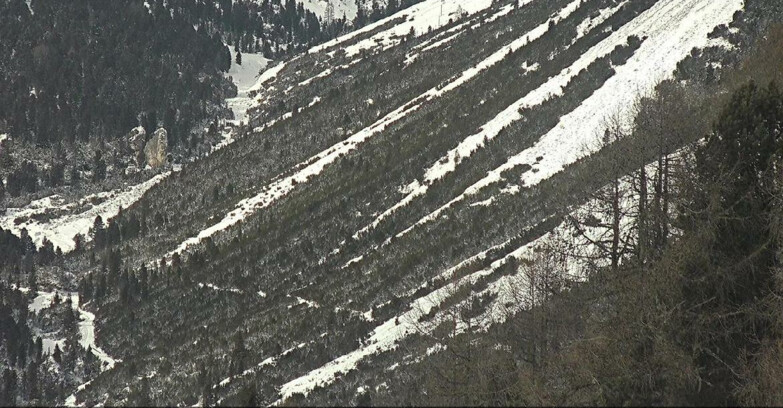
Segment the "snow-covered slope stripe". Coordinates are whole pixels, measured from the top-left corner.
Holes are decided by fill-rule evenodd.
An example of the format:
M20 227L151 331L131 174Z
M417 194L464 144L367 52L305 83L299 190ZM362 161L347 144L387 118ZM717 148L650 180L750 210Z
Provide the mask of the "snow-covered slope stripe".
M545 234L503 257L491 263L488 267L455 280L455 272L472 263L485 260L489 253L509 244L507 242L490 248L467 259L439 274L438 279L452 281L413 301L407 311L385 322L374 329L365 345L283 385L280 392L281 398L272 405L278 405L294 394L300 393L306 395L316 388L326 386L337 380L341 376L356 368L361 360L383 352L395 349L400 341L413 334L426 334L438 326L439 316L445 316L442 310L429 321L423 318L456 294L460 288L474 285L481 279L494 273L512 257L522 257L532 253L533 249L550 234Z
M287 64L284 62L280 62L273 67L266 70L260 74L254 85L247 89L247 92L250 94L260 91L266 83L276 78L279 73L284 69Z
M624 44L627 40L615 37L611 40L605 40L589 50L573 64L541 86L510 105L491 120L482 126L480 132L466 138L433 165L426 170L422 181L415 181L402 190L408 194L393 206L382 213L371 223L355 234L353 238L358 238L363 234L379 225L382 221L401 208L408 205L417 197L424 195L432 184L454 171L459 164L485 145L488 141L493 139L508 125L521 119L520 109L540 104L552 96L560 96L564 88L581 70L612 51L616 46ZM568 17L580 7L582 0L575 0L562 9L557 16L533 29L528 35L513 42L489 57L486 61L502 60L509 52L513 52L544 35L549 29L550 25ZM587 33L583 33L573 41L576 41Z
M692 49L702 47L710 42L707 36L717 25L731 23L733 14L744 6L743 0L728 0L717 2L710 0L661 0L652 7L605 39L603 43L621 44L630 34L647 37L635 54L623 65L616 68L616 74L572 112L562 117L557 126L546 134L533 146L512 157L504 164L493 170L454 199L400 233L398 237L406 234L417 226L438 218L446 209L489 186L503 180L502 173L523 164L530 164L536 170L524 173L521 182L528 186L534 185L560 171L567 165L593 152L608 117L618 113L626 122L632 119L630 109L638 95L649 91L658 83L670 77L680 61L687 57ZM536 157L543 157L542 161L536 163Z
M507 5L502 8L496 13L480 22L467 21L438 34L411 48L411 50L406 56L405 61L405 65L409 65L415 61L421 54L435 48L440 47L452 41L464 33L464 28L470 24L471 29L475 29L484 24L490 23L505 15L509 14L515 7L514 5ZM523 7L534 0L520 0L519 7Z
M577 33L581 36L590 31L604 22L613 15L621 8L627 3L627 0L626 1L622 1L612 7L608 7L600 10L598 16L586 20L581 23L577 28Z
M371 32L395 20L403 18L405 22L394 25L387 30L375 34L350 46L344 48L349 57L354 56L363 50L381 46L384 50L400 43L400 39L412 32L417 36L427 33L431 29L436 29L448 23L450 18L456 19L458 10L462 10L469 15L479 12L491 6L493 0L426 0L362 28L309 49L307 53L318 53ZM277 77L288 64L282 61L272 68L263 72L254 85L247 90L251 94L261 91L266 83ZM520 0L525 3L533 0Z
M437 86L401 106L369 126L352 135L347 139L334 145L294 167L290 175L277 177L269 184L263 187L261 192L255 196L240 201L236 207L219 222L203 230L196 236L186 240L165 256L169 257L176 253L181 253L189 247L233 225L262 208L267 207L290 192L298 185L305 183L322 172L329 165L348 153L373 136L383 131L392 124L418 110L422 105L458 88L488 69L502 61L512 52L522 47L545 32L539 33L537 31L528 33L513 41L474 66L463 72L445 86ZM561 19L566 11L578 6L581 0L576 0L561 12Z
M10 208L7 216L0 218L0 227L20 236L22 229L26 229L35 244L41 246L45 237L65 253L74 250L75 244L73 239L76 234L85 235L85 240L97 216L101 216L104 220L116 216L120 208L126 208L142 197L145 192L168 176L172 172L166 172L158 175L138 185L86 197L80 200L80 204L85 204L96 198L106 199L103 202L79 213L71 213L43 222L31 218L31 216L54 210L66 210L73 209L77 205L71 204L57 206L53 204L52 196L33 202L25 208L16 210ZM16 225L15 220L20 217L27 218L24 222Z
M405 22L394 25L387 30L375 34L370 37L344 48L348 57L358 54L361 50L374 48L380 46L385 49L398 44L402 38L413 31L418 36L427 32L430 28L434 30L449 23L449 19L458 19L457 11L462 10L468 15L477 13L491 6L493 0L426 0L367 26L346 35L327 42L318 46L311 48L310 52L319 52L373 31L397 19L403 18Z

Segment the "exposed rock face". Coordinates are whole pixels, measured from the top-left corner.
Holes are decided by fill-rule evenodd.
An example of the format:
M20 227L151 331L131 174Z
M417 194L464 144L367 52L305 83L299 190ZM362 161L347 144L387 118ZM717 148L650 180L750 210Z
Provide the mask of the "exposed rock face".
M148 165L153 168L158 168L164 165L167 161L167 149L168 145L167 136L167 132L164 128L160 128L154 132L153 137L145 144L144 151Z
M143 167L144 159L144 150L146 138L146 132L143 127L139 126L131 130L131 131L127 137L129 145L132 151L134 158L136 162L136 166L140 168Z

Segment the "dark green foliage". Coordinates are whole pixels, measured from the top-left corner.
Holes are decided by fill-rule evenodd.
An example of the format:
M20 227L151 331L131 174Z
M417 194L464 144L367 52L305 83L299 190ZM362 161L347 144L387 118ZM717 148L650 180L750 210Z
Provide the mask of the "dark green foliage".
M741 381L732 370L745 356L757 354L763 339L769 337L777 320L766 318L761 310L763 300L776 294L776 270L779 244L770 223L779 187L779 174L777 167L783 158L783 141L779 135L783 121L783 98L775 83L762 88L752 82L736 91L718 119L715 129L704 147L697 152L697 176L700 182L695 201L688 206L688 226L703 230L707 240L705 256L694 260L686 269L682 289L690 328L688 340L698 345L697 363L704 371L703 378L710 384L697 399L704 402L721 403L736 403L732 395L724 396L721 392L730 392L734 383Z
M219 101L224 79L218 74L227 69L216 56L226 51L219 37L194 29L178 12L172 15L156 1L149 11L141 1L132 0L110 3L87 1L66 2L37 1L31 2L32 14L23 1L9 0L0 3L0 23L7 31L0 38L0 53L3 63L0 68L0 118L7 130L20 140L32 141L44 147L60 141L71 142L75 136L85 141L90 136L107 139L123 135L138 122L137 116L143 112L164 112L170 107L175 107L179 113L177 124L188 130L192 120L203 116L205 103ZM178 135L178 129L169 129L169 135Z

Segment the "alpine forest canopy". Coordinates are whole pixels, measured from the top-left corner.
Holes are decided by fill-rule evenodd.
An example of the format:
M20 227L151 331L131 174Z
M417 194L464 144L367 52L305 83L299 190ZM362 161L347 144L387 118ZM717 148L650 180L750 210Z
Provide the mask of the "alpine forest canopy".
M123 136L140 123L153 128L159 123L167 128L171 146L188 141L190 130L203 120L217 115L215 108L236 91L223 74L231 67L231 57L227 44L242 52L261 52L268 58L279 58L326 40L348 28L345 19L335 19L331 24L323 24L314 14L292 0L237 1L159 0L120 0L116 1L80 0L69 1L37 0L28 3L23 0L1 0L0 5L0 128L20 141L30 141L42 147L91 139L110 140Z

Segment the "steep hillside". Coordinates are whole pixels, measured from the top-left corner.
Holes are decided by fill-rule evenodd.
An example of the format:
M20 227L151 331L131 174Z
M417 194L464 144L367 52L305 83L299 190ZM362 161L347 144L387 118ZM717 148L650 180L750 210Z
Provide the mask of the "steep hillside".
M142 376L154 400L169 404L236 403L245 397L266 404L308 394L318 388L337 386L329 402L351 401L338 385L350 371L428 355L398 347L434 328L439 311L485 289L503 275L489 264L519 249L560 223L558 216L609 180L610 174L583 175L590 163L579 159L595 151L613 112L623 125L632 119L628 106L662 80L670 78L681 61L693 56L692 49L726 44L708 37L718 26L731 23L743 1L606 0L487 2L426 1L270 68L249 92L253 99L250 124L233 143L161 182L115 221L120 227L142 219L147 231L102 250L121 253L123 267L106 272L112 289L92 303L99 321L99 341L111 356L135 363L106 371L75 397L80 401L115 403L135 401L140 389L118 385ZM375 370L374 387L395 370ZM137 270L144 263L144 279L123 269ZM481 308L491 312L494 295ZM88 281L103 279L97 270Z
M585 216L598 189L662 156L652 139L643 137L607 144L635 127L640 98L653 95L660 81L710 90L778 11L773 1L746 0L426 0L280 62L270 62L259 78L232 63L229 72L244 84L229 105L236 113L236 127L224 129L224 141L208 156L195 160L140 189L127 189L128 208L107 208L113 218L96 220L85 242L57 244L72 251L61 264L43 270L79 292L80 310L96 315L94 343L114 364L72 392L68 404L123 404L206 405L422 403L404 391L415 382L417 366L441 362L445 341L473 331L507 330L508 319L531 305L513 297L530 285L517 266L535 259L541 245L553 235L595 237L596 232L570 229L567 220ZM49 232L35 230L44 216L34 207L19 211L20 221L5 219L3 229L29 228L36 243ZM693 123L666 155L701 136L705 123ZM471 327L456 323L455 315L466 310ZM255 67L268 63L260 54L252 54ZM574 283L586 278L573 266ZM56 227L71 231L67 219Z

